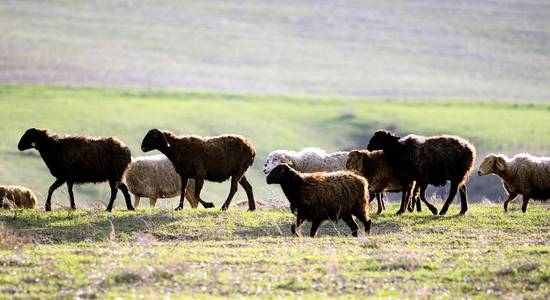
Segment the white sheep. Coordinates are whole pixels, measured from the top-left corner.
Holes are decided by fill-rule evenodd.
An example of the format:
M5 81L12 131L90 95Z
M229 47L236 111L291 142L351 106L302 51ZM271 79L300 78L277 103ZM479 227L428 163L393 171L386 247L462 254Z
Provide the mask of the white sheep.
M531 198L539 200L546 200L550 198L550 157L536 157L526 153L516 155L510 159L501 154L499 155L491 154L485 157L480 166L478 172L479 176L491 174L495 174L501 178L504 186L509 195L507 199L504 203L504 210L507 211L508 203L514 199L519 194L523 194L523 200L522 211L526 212L528 203Z
M138 207L141 197L146 197L150 199L150 207L154 207L158 198L169 198L178 196L181 192L181 183L180 176L176 172L171 161L165 155L146 156L133 158L131 163L125 174L124 179L130 191L134 196L134 207ZM194 195L194 180L188 180L185 197L189 202L192 208L196 208L198 203Z
M298 152L286 150L275 150L269 154L263 168L263 171L266 175L270 173L272 169L281 164L285 163L287 164L296 170L304 173L321 172L328 172L346 170L346 164L349 153L344 151L327 154L324 150L317 148L305 148Z

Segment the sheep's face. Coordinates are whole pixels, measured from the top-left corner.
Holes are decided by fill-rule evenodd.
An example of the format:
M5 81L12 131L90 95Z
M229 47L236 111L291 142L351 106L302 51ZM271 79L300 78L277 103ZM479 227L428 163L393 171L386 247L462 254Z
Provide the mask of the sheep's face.
M44 129L30 128L24 134L21 138L18 144L18 148L21 152L28 149L35 148L47 138L48 134L47 130Z
M497 155L491 154L486 157L485 157L480 166L478 172L478 176L482 176L498 172L499 171L504 171L506 167L506 163L505 159L506 158L501 155Z
M156 129L151 129L146 135L143 140L141 146L141 148L143 152L147 152L156 149L165 149L170 147L170 145L167 140L163 133L160 130Z
M363 157L362 153L356 150L354 150L349 153L348 159L346 163L346 169L353 171L355 171L361 173L363 168Z
M266 178L267 185L268 184L280 184L286 177L290 171L290 167L286 164L281 164L272 169L271 171Z
M397 142L400 138L400 137L395 135L388 131L384 130L378 130L373 136L370 140L368 146L367 145L367 150L371 151L376 150L383 150L385 147L393 142Z
M285 164L292 165L291 161L284 155L272 155L274 156L269 156L266 161L262 170L266 175L270 173L274 168L282 164Z

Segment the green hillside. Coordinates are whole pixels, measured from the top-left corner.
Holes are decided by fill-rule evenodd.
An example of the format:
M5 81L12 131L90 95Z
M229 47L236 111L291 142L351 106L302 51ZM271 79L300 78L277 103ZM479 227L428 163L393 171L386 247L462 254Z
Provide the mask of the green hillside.
M235 133L249 137L258 151L257 160L250 172L253 186L258 198L269 201L280 201L279 187L266 186L261 169L266 156L273 149L299 149L310 146L315 146L331 151L364 147L375 130L387 127L400 133L437 134L456 134L470 139L477 147L478 159L488 152L502 152L510 154L520 151L529 151L541 155L550 153L550 105L524 102L432 101L411 101L365 100L354 98L342 98L266 95L245 95L218 93L202 93L137 89L114 89L29 86L0 86L0 111L4 112L0 133L3 138L0 142L0 183L5 184L17 184L31 187L43 202L47 190L53 179L36 151L18 152L16 145L21 135L28 127L44 127L58 133L83 134L99 136L114 135L129 145L134 156L146 155L138 148L142 139L149 128L167 129L180 134L215 135L226 133ZM95 206L108 199L107 184L81 186L77 193L77 204ZM471 190L473 202L485 195L492 199L503 190L493 177L488 185L473 176ZM206 183L204 198L219 204L224 200L229 188L227 184ZM61 188L54 196L54 204L68 206L66 188ZM238 190L237 199L245 199L244 191ZM119 195L118 205L123 204Z

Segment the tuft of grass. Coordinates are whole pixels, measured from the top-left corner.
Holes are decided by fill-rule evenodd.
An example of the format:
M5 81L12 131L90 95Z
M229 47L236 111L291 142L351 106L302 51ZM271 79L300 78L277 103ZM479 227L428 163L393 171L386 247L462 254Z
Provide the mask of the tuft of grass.
M183 294L193 297L291 297L314 298L320 297L465 298L493 297L498 298L548 298L550 294L550 208L535 202L525 214L516 209L504 215L501 205L487 204L473 204L465 216L458 216L458 206L452 206L447 217L435 217L426 212L394 216L397 205L389 205L388 211L379 216L373 215L372 235L353 238L343 222L323 224L319 238L295 237L289 233L293 217L287 209L259 210L253 213L235 208L225 212L202 209L177 211L158 209L145 209L134 212L70 211L61 209L48 213L40 211L18 210L15 219L12 211L0 211L3 231L33 237L18 243L18 247L0 247L0 297L13 298L95 298L178 297ZM308 231L310 224L306 223L301 230Z

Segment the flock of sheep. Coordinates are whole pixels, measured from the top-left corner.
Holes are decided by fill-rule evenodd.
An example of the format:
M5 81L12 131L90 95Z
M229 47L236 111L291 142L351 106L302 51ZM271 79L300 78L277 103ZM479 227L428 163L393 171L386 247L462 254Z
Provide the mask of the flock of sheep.
M450 182L450 192L439 214L445 215L456 194L460 193L461 205L460 214L465 214L468 208L467 189L465 184L473 168L475 157L475 147L463 138L445 135L428 137L415 135L401 137L382 129L375 133L365 150L342 151L330 154L316 148L306 148L299 152L278 150L269 154L263 168L267 184L279 184L290 204L290 209L297 219L291 228L292 233L298 235L300 226L305 220L312 221L311 236L316 236L321 223L326 220L343 220L357 237L359 228L355 219L363 223L366 234L370 233L371 223L369 217L370 201L377 198L379 215L384 209L383 192L402 192L401 205L397 214L416 209L420 211L422 201L435 216L438 209L425 199L427 185L440 186ZM246 192L250 212L256 209L252 187L244 174L254 162L256 152L251 142L242 136L228 135L214 137L178 136L170 132L153 129L146 134L141 145L142 152L157 150L163 154L132 159L129 148L114 137L62 136L56 135L45 129L30 128L19 140L18 149L22 151L33 148L37 150L56 180L49 188L45 206L46 211L51 211L51 198L54 191L66 182L68 190L71 208L76 209L73 193L73 184L109 182L111 193L107 211L111 211L119 189L123 193L128 210L134 210L142 197L150 198L150 207L155 207L157 199L181 196L177 210L182 209L186 198L193 209L200 203L205 208L214 207L213 203L204 201L200 195L205 180L217 182L231 181L230 190L221 210L227 210L240 184ZM519 154L510 159L503 155L489 154L481 163L478 175L495 174L500 177L509 196L503 205L506 212L508 204L519 194L523 195L522 212L526 211L529 198L544 200L550 198L550 158ZM0 186L0 207L34 208L38 200L28 188L15 186ZM134 206L131 202L130 193L134 194Z

